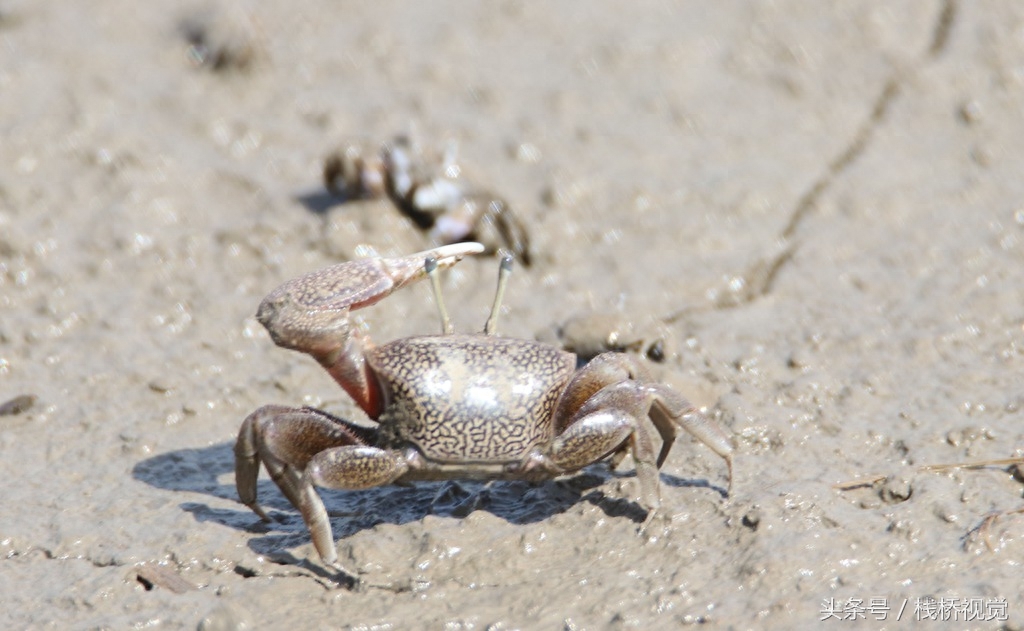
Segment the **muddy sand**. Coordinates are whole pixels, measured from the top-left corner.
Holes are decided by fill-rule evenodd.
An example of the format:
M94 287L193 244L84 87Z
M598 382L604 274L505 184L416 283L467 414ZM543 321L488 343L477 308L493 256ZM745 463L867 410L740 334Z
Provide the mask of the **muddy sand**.
M1021 457L1024 396L1024 4L1012 1L634 3L284 2L197 3L181 7L121 1L3 0L0 8L0 402L32 394L0 415L0 619L4 628L516 629L723 628L903 628L933 617L927 628L1024 628L1022 477L1013 465L927 470L923 466ZM321 565L300 517L265 476L259 497L277 521L266 525L236 499L232 448L242 418L262 404L313 405L356 419L355 406L310 357L276 348L253 315L261 297L289 277L351 258L422 251L429 240L384 200L339 202L320 183L323 157L352 138L377 144L411 129L432 149L457 140L465 177L507 198L532 236L533 266L514 271L501 318L504 334L532 338L580 316L602 314L647 331L669 331L675 352L651 369L736 435L736 473L731 497L721 459L683 436L660 473L664 518L642 538L631 459L615 472L599 464L567 479L544 483L424 483L359 492L324 491L340 557L367 585L361 592L342 589ZM479 256L444 274L444 290L458 330L478 330L490 306L498 262ZM361 314L377 341L438 330L428 285L422 283Z

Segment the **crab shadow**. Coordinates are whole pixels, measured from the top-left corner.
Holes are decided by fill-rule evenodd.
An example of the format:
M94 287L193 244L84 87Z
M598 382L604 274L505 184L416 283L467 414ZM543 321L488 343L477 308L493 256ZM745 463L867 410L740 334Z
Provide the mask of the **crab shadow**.
M324 217L337 208L349 206L350 207L363 203L377 201L377 198L369 198L358 195L350 195L342 191L332 191L323 186L316 186L307 188L293 195L293 199L300 204L310 213L317 216Z
M482 510L513 524L536 523L566 511L583 500L599 508L609 517L626 518L641 524L647 512L630 499L607 494L600 488L611 479L634 476L632 471L619 472L597 463L570 477L538 483L515 481L478 482L457 480L386 486L362 491L342 491L318 489L330 515L335 539L340 540L383 523L398 525L421 520L428 515L461 519L473 511ZM235 503L238 508L223 508L223 502L215 502L216 506L192 499L179 505L199 522L211 522L265 536L250 541L250 547L259 554L278 554L282 548L296 545L296 540L309 541L308 532L300 515L269 479L261 478L258 484L258 500L274 521L266 524L239 502L234 483L234 456L232 443L224 443L207 447L176 450L148 458L137 463L132 470L134 478L151 486L169 491L205 495ZM662 473L661 482L668 486L712 489L724 496L724 491L704 480L689 480Z
M359 200L356 198L350 198L333 194L324 188L317 188L305 191L295 195L294 199L307 209L306 210L315 215L320 216L326 215L334 208L352 203Z

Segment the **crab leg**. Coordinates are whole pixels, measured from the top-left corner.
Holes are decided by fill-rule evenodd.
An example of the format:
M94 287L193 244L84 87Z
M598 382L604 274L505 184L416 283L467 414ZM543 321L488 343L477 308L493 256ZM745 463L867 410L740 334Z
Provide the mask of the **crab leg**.
M313 458L307 471L307 475L313 484L326 488L352 490L368 489L393 483L409 470L409 462L398 452L367 446L345 446L324 450Z
M314 546L324 562L348 574L338 563L331 526L325 506L304 471L309 463L319 452L343 446L363 445L373 440L374 431L354 425L315 409L268 405L257 410L248 416L242 424L235 447L236 463L236 485L240 499L265 521L272 520L257 502L257 480L261 461L290 503L299 510L310 532Z
M635 461L636 473L641 489L641 504L653 514L660 505L660 487L652 440L647 429L642 423L642 414L637 414L640 406L634 405L621 406L628 409L601 407L607 405L607 400L600 400L580 413L575 422L564 432L556 437L544 455L532 455L526 466L527 470L539 465L555 474L570 473L600 460L607 455L619 451L620 447L629 447Z
M696 409L687 399L673 389L662 384L651 382L643 366L634 357L621 353L604 353L593 360L574 377L560 399L555 415L556 436L568 431L592 410L609 408L623 410L637 418L649 416L662 439L663 443L655 464L659 469L669 454L679 428L687 431L726 461L729 478L729 493L732 485L732 464L733 444L730 436Z

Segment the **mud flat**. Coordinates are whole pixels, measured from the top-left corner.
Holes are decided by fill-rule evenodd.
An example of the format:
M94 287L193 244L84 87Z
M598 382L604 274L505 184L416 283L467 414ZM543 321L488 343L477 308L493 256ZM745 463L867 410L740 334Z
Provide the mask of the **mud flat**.
M0 403L16 400L1 416L0 617L5 628L336 628L567 629L670 628L704 622L715 628L791 628L822 622L840 628L944 616L958 627L1024 628L1021 515L1022 480L1011 464L926 471L924 465L1007 459L1021 456L1024 295L1024 5L1014 2L805 2L618 5L586 2L465 4L224 2L177 8L111 0L83 3L0 1ZM344 393L308 357L275 348L253 316L260 298L286 278L351 257L421 251L427 238L383 200L339 203L320 184L321 159L351 137L378 141L412 129L431 148L456 139L467 177L503 194L531 232L534 265L513 275L501 320L504 334L529 337L580 316L602 313L667 329L679 350L652 368L737 435L736 480L728 500L721 461L689 438L682 439L661 472L664 524L641 538L630 460L615 474L598 465L566 480L541 484L426 483L354 493L325 492L340 556L369 586L359 593L339 588L320 565L300 517L266 478L260 498L278 521L267 526L236 500L232 446L242 418L262 404L317 405L339 415L357 415ZM460 331L483 326L498 263L481 257L445 274L447 304ZM429 288L422 284L363 313L377 340L437 330Z

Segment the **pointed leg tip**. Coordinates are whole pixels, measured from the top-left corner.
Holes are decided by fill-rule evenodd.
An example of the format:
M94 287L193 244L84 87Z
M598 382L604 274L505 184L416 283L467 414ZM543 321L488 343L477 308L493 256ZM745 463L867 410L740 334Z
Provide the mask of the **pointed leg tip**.
M264 523L271 523L274 521L259 505L255 505L250 507L260 518Z
M342 587L353 592L362 592L365 588L365 584L363 580L358 577L355 573L351 572L335 560L330 562L325 562L327 566L334 570L337 574L334 580Z

